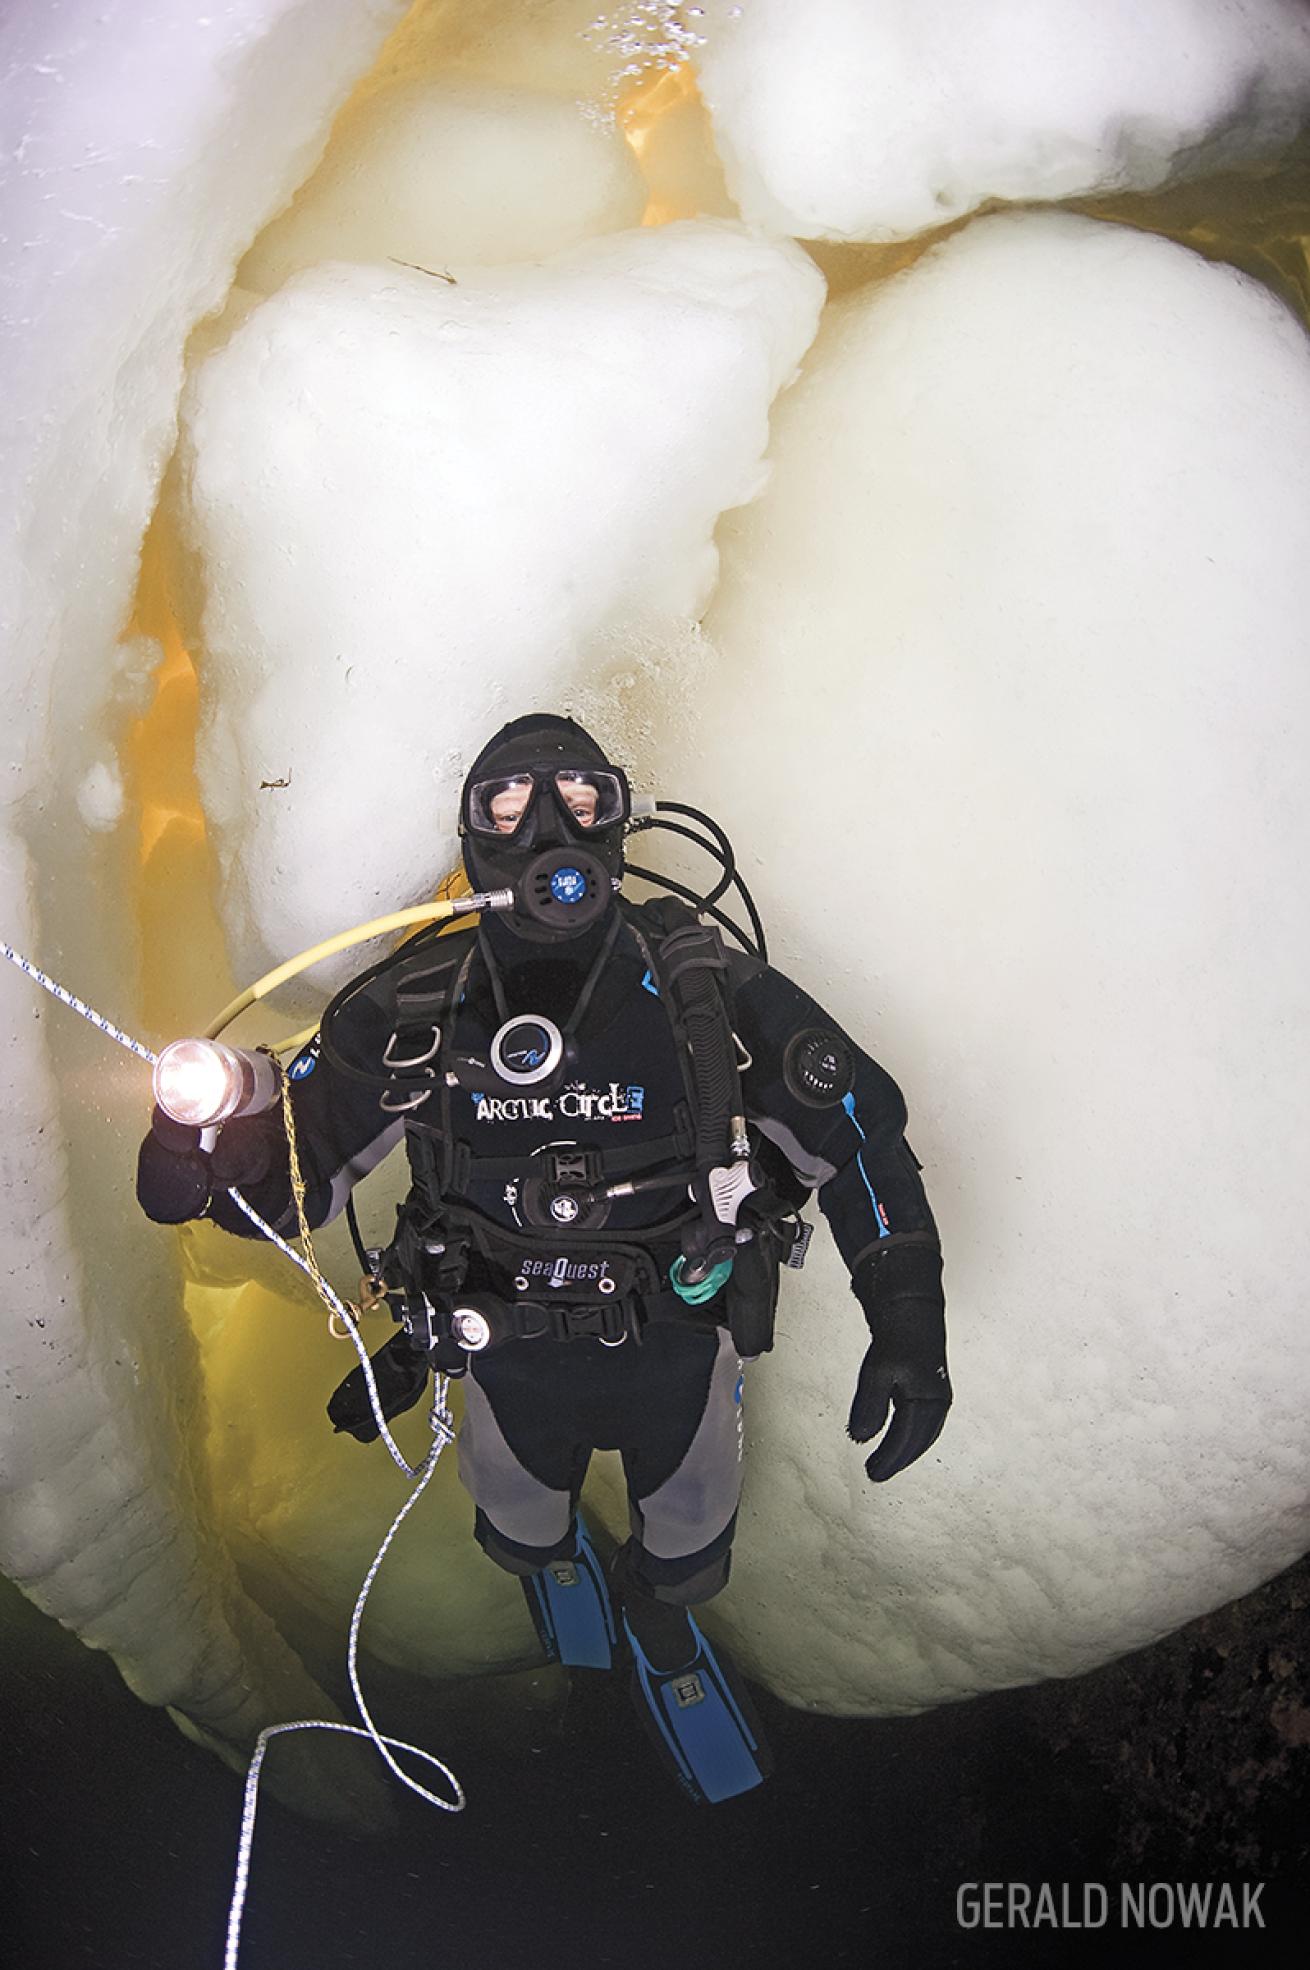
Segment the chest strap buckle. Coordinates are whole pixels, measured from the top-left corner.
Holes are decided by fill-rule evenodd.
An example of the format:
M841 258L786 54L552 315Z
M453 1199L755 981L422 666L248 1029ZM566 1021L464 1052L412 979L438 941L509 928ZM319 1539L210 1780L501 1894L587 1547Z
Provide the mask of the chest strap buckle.
M562 1341L593 1337L612 1345L625 1338L627 1330L627 1315L623 1305L606 1303L590 1306L565 1306L531 1303L516 1309L531 1318L535 1317L533 1326L524 1330L536 1334L549 1334L551 1338Z
M592 1188L600 1182L603 1174L601 1153L594 1149L570 1149L549 1151L546 1158L549 1183L561 1186Z

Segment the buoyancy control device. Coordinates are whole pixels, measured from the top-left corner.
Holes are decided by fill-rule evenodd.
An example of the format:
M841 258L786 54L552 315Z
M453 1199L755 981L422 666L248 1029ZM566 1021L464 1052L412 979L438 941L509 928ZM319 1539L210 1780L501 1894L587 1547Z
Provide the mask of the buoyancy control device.
M377 1086L385 1110L403 1116L416 1182L385 1252L360 1247L376 1300L384 1296L402 1329L374 1359L413 1364L396 1389L399 1407L419 1399L425 1361L458 1375L472 1352L517 1337L635 1339L648 1318L704 1318L727 1326L744 1358L770 1348L780 1265L803 1260L806 1230L795 1215L806 1193L746 1129L727 957L719 929L697 912L717 917L753 955L764 956L763 930L723 832L697 810L666 804L702 824L715 840L642 814L629 827L669 825L710 849L723 866L723 878L710 894L622 902L585 978L571 1016L561 1024L535 1013L505 1014L485 1053L463 1054L446 1040L475 955L465 942L421 936L346 986L325 1012L319 1039L324 1056L339 1070ZM678 1134L635 1150L560 1148L543 1158L539 1222L559 1232L553 1291L542 1290L543 1240L486 1218L458 1194L472 1176L509 1175L491 1159L474 1159L452 1141L450 1095L455 1089L547 1090L559 1087L573 1059L574 1036L623 923L633 932L648 962L648 979L673 1029L687 1097ZM392 1009L375 1064L352 1059L337 1043L341 1014L360 992L377 985ZM591 1220L613 1198L667 1190L671 1209L654 1224L623 1236L600 1236ZM496 1293L468 1284L470 1252L497 1255L513 1291ZM715 907L731 882L739 887L755 936L743 932ZM336 1427L352 1429L354 1373L333 1398ZM377 1433L366 1413L356 1434Z

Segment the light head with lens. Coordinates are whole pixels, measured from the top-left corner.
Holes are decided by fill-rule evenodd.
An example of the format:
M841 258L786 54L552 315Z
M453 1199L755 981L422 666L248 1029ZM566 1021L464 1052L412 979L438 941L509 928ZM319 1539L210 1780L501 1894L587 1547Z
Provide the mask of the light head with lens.
M228 1046L214 1039L184 1038L168 1044L158 1055L153 1072L153 1092L158 1107L179 1124L202 1129L219 1126L237 1117L260 1113L278 1100L279 1086L276 1064L267 1054Z

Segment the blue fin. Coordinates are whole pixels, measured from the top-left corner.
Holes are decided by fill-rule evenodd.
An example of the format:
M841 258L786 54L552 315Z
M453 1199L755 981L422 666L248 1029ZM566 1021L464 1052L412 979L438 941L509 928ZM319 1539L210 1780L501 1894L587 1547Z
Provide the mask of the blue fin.
M625 1617L624 1626L634 1654L633 1696L658 1752L687 1792L699 1803L714 1803L738 1795L761 1783L773 1769L773 1760L744 1688L727 1658L719 1659L691 1616L687 1616L697 1651L691 1661L678 1670L658 1670L650 1663Z
M524 1578L521 1583L543 1648L549 1660L572 1666L610 1669L617 1639L615 1621L604 1570L592 1545L585 1524L578 1519L575 1557L552 1562L537 1575Z

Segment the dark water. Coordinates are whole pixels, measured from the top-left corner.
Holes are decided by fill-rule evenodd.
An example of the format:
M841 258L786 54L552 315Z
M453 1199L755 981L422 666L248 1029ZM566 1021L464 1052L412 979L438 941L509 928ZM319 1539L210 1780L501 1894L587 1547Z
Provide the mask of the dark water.
M759 1698L779 1769L764 1789L714 1809L692 1807L664 1776L629 1710L623 1679L575 1673L562 1715L480 1703L477 1685L452 1695L366 1670L366 1684L383 1728L429 1746L455 1767L470 1797L464 1816L438 1814L397 1789L396 1832L384 1839L347 1837L262 1799L241 1957L243 1970L572 1965L657 1970L715 1965L860 1967L1159 1963L1271 1965L1302 1943L1310 1900L1310 1708L1304 1639L1310 1568L1307 1564L1159 1646L1091 1676L887 1722L816 1719ZM3 1587L7 1960L28 1970L169 1970L220 1965L240 1813L240 1781L129 1695L111 1666ZM1098 1932L961 1929L955 1896L964 1881L1106 1883L1115 1912ZM1266 1929L1208 1934L1119 1927L1121 1882L1260 1880ZM372 1758L368 1746L342 1741L341 1757Z

